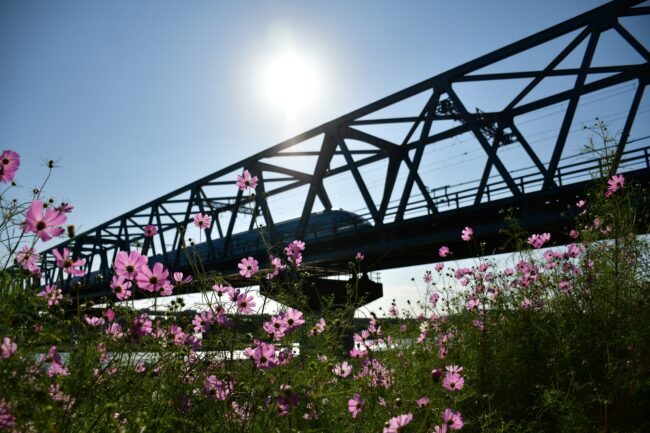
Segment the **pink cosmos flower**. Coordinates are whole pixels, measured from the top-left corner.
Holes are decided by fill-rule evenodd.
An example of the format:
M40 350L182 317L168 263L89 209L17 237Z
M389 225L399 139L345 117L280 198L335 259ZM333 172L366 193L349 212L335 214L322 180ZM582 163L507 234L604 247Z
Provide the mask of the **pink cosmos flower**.
M237 310L243 314L249 314L253 312L253 307L257 306L253 300L254 298L246 293L241 293L237 298Z
M67 368L63 366L63 363L56 346L52 346L49 351L47 355L41 355L40 362L44 361L49 364L47 373L49 377L61 375L68 376L69 372Z
M586 201L582 199L583 200L579 200L576 204L576 207L581 208L582 208L586 205Z
M58 212L63 213L70 213L74 208L75 207L66 202L62 202L59 206L55 208Z
M566 294L570 294L572 290L572 286L570 282L565 280L564 280L559 283L559 290Z
M355 393L352 399L349 399L348 404L348 410L351 414L353 418L356 418L361 411L362 411L362 406L364 405L364 401L358 393Z
M144 227L144 235L146 238L150 238L154 237L157 233L157 227L153 225L148 225Z
M420 397L416 402L417 406L420 408L428 406L430 402L430 399L426 397Z
M200 213L198 213L193 217L194 225L196 226L200 229L207 229L210 227L212 219L209 215Z
M253 360L258 369L269 369L278 365L278 360L275 353L275 346L256 340L257 345L254 349L248 348L244 349L244 354L249 358Z
M346 361L341 362L343 363L337 363L332 370L333 373L338 376L344 378L348 377L351 374L352 370L352 366Z
M170 292L171 283L167 280L169 273L160 262L154 263L153 270L152 270L146 265L141 268L139 273L136 278L137 284L140 289L150 292L160 291L162 293L166 293Z
M270 280L276 277L282 270L286 269L286 265L282 264L282 263L281 259L272 255L269 256L271 267L271 268L269 272L268 271L265 279Z
M206 378L204 384L204 392L206 396L210 399L215 400L225 401L232 391L234 383L230 381L222 380L217 379L216 376L212 375Z
M412 413L406 413L408 414L403 414L396 417L392 418L388 421L388 426L383 429L383 433L399 433L402 428L403 427L411 423L413 417Z
M226 286L224 286L220 284L216 284L212 286L212 290L216 292L219 297L220 297L229 292L232 287Z
M320 334L325 331L326 325L324 318L320 318L319 320L309 332L309 335L312 336L319 334Z
M86 315L84 315L84 320L86 324L92 327L96 327L101 326L105 323L104 319L99 317L93 317Z
M465 227L462 231L462 235L461 237L463 241L469 241L471 240L474 233L472 228L468 227Z
M63 253L59 252L59 250L55 249L52 252L56 258L56 262L57 266L61 268L66 273L75 276L81 276L86 275L87 271L80 269L74 269L77 267L85 266L86 260L82 259L73 260L70 256L70 249L63 247Z
M272 316L270 321L264 322L263 329L268 333L270 337L277 341L281 340L285 336L285 332L287 331L288 327L285 321L281 318L280 314L276 316Z
M295 240L286 246L284 250L287 257L287 260L293 264L297 267L301 267L300 266L303 260L302 253L305 249L305 243L300 240Z
M26 270L33 273L40 273L40 269L36 263L39 258L36 250L25 245L20 252L17 253L16 258L16 262L20 265Z
M193 328L195 332L207 332L209 329L214 319L212 312L204 312L195 315L193 321L192 319Z
M365 255L363 253L359 252L357 252L355 258L358 261L363 261L365 257Z
M306 322L303 318L303 313L297 310L290 308L281 315L282 320L287 323L288 329L292 330L301 326Z
M442 246L441 248L440 246L438 253L441 258L445 258L450 252L449 248L446 246Z
M450 373L456 373L460 374L463 370L463 367L456 365L449 365L445 367L445 370Z
M187 335L180 326L173 324L169 328L168 335L171 337L173 344L179 347L183 345L186 341Z
M359 348L361 347L354 347L349 353L352 358L362 358L368 355L368 352L365 347Z
M534 234L530 236L527 240L528 244L532 245L534 248L538 249L540 248L547 242L551 239L551 235L548 233L544 233L542 234Z
M608 192L610 195L614 193L620 189L623 188L625 180L623 175L613 175L611 179L608 180Z
M114 264L115 270L117 274L125 279L134 280L142 268L142 267L147 265L147 258L136 251L132 251L128 253L124 251L120 251L117 255Z
M444 388L450 391L457 391L462 389L464 385L464 380L460 374L456 373L450 373L448 372L443 380L442 384Z
M63 298L61 289L60 289L55 285L46 285L44 289L40 292L39 292L37 296L47 299L48 305L50 307L54 305L58 305L59 301Z
M446 408L442 415L442 420L444 425L445 425L450 429L454 430L458 430L462 428L464 424L462 420L460 412L454 411L450 408Z
M63 224L68 219L64 214L50 207L46 208L43 215L43 202L39 200L34 200L30 208L26 214L26 220L23 227L24 232L33 232L43 241L47 241L56 236L61 235L65 230L61 227L56 227Z
M174 282L178 285L183 285L191 283L193 279L191 275L184 277L184 274L181 272L174 272L173 274L173 278Z
M9 150L4 150L0 156L0 182L4 183L8 183L14 180L15 175L20 165L20 158L19 154L13 151Z
M0 428L13 431L12 429L15 424L16 417L12 414L10 405L3 399L0 399Z
M133 284L131 282L126 280L123 276L113 276L110 286L117 299L121 301L129 299L133 293L129 290Z
M248 189L255 189L257 185L258 181L258 176L252 176L248 170L243 170L243 176L238 175L237 177L236 184L242 192Z
M17 345L8 337L4 337L0 346L1 352L1 356L3 359L7 359L17 351Z
M133 329L132 327L133 334L137 335L142 336L150 335L153 331L153 324L147 313L142 313L134 319L133 324Z
M120 324L116 323L111 323L105 331L105 334L111 338L115 340L117 340L123 338L125 334L124 333Z
M441 272L444 268L444 263L438 263L435 265L435 269L437 272Z
M239 269L240 269L239 273L246 278L250 278L259 271L258 261L253 258L249 256L248 258L243 258L238 265Z
M430 271L426 271L424 277L423 275L423 280L426 284L430 284L431 283L433 279L432 275Z

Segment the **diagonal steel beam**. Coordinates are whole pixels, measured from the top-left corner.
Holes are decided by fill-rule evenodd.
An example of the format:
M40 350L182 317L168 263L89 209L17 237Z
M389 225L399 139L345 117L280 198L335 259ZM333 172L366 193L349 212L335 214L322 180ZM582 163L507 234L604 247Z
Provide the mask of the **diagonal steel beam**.
M560 53L560 54L553 59L542 72L542 73L530 82L505 108L504 111L510 111L515 106L536 86L541 82L543 78L547 77L551 71L569 55L587 36L590 32L590 28L585 28L582 32L567 45Z
M610 167L610 176L616 174L623 153L632 127L647 83L647 81L640 81L635 93L625 124Z
M581 71L577 76L574 88L571 92L572 94L563 121L549 164L546 178L544 182L543 189L547 189L552 187L555 175L573 119L585 82L587 73L586 72L590 65L599 39L600 31L595 28L590 37L581 65Z
M486 153L488 157L492 162L514 196L520 196L520 191L506 168L481 131L474 117L467 110L453 89L449 86L447 93L452 100L455 106L459 111L465 122L471 129L475 136Z

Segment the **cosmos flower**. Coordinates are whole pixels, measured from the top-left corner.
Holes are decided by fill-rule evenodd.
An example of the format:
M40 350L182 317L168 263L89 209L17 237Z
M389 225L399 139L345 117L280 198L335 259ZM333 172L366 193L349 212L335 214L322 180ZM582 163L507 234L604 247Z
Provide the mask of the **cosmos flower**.
M130 298L132 293L129 289L131 288L132 284L131 282L126 280L123 276L113 276L110 286L117 299L121 301L126 300Z
M355 393L352 399L349 399L348 404L348 410L351 414L353 418L356 418L361 411L364 404L364 401L358 393Z
M117 275L130 280L135 280L142 267L147 265L147 258L136 251L132 251L128 253L124 251L120 251L117 255L114 264Z
M239 273L246 278L250 278L259 271L258 261L251 257L243 258L238 265L240 271Z
M403 414L392 418L388 421L387 426L383 429L383 433L399 433L402 428L403 427L411 423L413 417L412 413Z
M624 186L625 180L623 175L613 175L611 179L608 180L608 191L609 195L613 194Z
M463 241L469 241L471 240L474 233L472 228L468 227L465 227L462 231L462 235L461 237Z
M464 385L464 380L460 374L456 373L452 373L448 372L443 380L442 386L446 389L450 391L457 391L462 389Z
M153 225L148 225L144 227L144 235L146 238L150 238L154 237L157 233L157 227Z
M34 200L31 205L30 209L26 213L26 220L23 226L24 232L33 232L43 241L47 241L63 233L64 229L60 226L68 219L65 215L55 209L48 207L43 214L44 207L43 202L39 200Z
M462 428L464 424L462 420L460 412L454 411L450 408L446 408L442 415L442 419L443 423L450 429L454 430L458 430Z
M248 170L243 170L243 176L238 175L237 178L236 184L242 192L248 189L255 189L257 185L258 181L258 176L252 176Z
M209 215L200 213L198 213L193 217L194 225L196 226L200 229L207 229L210 227L212 219Z
M237 298L237 310L243 314L249 314L253 312L253 307L257 306L253 300L254 298L246 293L241 293Z
M62 269L66 273L75 276L81 276L86 275L87 271L80 269L74 269L85 265L86 261L85 259L81 259L73 260L70 256L70 250L64 247L62 254L59 250L55 249L52 251L56 259L56 265Z
M60 289L55 285L46 285L44 289L40 292L39 292L37 296L47 299L48 305L50 307L54 305L58 305L59 301L63 298L61 289Z
M169 291L168 287L171 283L167 280L169 273L160 262L154 263L153 270L152 270L146 265L141 268L139 273L136 278L137 284L140 289L150 292L154 292L158 291L165 292Z
M20 158L19 154L13 151L9 150L4 150L0 156L0 182L4 183L8 183L13 181L16 173L20 165Z
M3 359L7 359L17 351L17 347L16 343L11 340L10 338L5 336L2 341L2 343L0 346L1 351L0 354Z

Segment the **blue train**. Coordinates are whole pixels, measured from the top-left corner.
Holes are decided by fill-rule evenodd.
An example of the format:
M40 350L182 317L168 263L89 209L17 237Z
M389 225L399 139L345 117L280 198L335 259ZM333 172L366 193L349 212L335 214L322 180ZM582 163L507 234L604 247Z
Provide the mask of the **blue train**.
M308 225L302 240L306 242L316 239L326 238L338 234L372 228L371 224L362 217L354 213L339 209L332 209L311 214ZM270 238L270 231L267 226L260 228L232 235L228 248L228 257L239 257L256 254L266 251ZM300 218L296 218L275 224L277 238L283 246L293 241L300 222ZM204 263L210 256L210 246L208 242L203 242L188 248L187 254L191 254L195 260L200 258ZM158 262L174 264L175 252L171 252L166 255L157 255L149 258L149 264ZM212 241L212 248L217 256L221 256L225 243L225 239L217 239ZM181 269L186 269L189 265L186 254L181 254L181 258L175 267Z

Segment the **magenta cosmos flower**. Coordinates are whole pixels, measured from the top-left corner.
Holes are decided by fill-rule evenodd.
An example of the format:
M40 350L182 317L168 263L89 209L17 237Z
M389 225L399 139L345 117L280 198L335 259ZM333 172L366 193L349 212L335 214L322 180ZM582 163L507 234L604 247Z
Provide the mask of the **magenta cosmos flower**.
M122 276L113 276L110 286L117 299L121 301L126 300L130 298L132 293L129 289L131 288L132 284L131 282L127 280Z
M352 415L353 419L354 417L355 419L362 410L362 407L364 403L364 401L358 393L355 393L352 399L349 399L348 404L348 410Z
M238 265L239 269L240 269L239 273L243 276L247 278L251 277L259 271L258 261L251 257L243 258Z
M453 430L458 430L462 428L464 424L462 420L460 412L454 411L450 408L446 408L442 415L443 426L444 425Z
M43 215L43 202L39 200L34 200L30 208L26 214L26 220L22 229L26 232L33 232L43 241L47 241L53 238L53 237L61 235L65 230L61 227L56 227L65 223L67 217L62 213L50 207L46 209Z
M134 280L140 271L147 263L147 258L136 251L132 251L128 253L124 251L120 251L117 255L114 264L115 270L118 276L131 280Z
M17 345L8 337L4 337L1 345L0 346L1 352L1 356L3 359L7 359L17 351Z
M470 241L471 240L474 233L472 228L468 227L465 227L462 231L462 237L461 235L462 240L466 241Z
M256 302L253 302L253 297L245 293L241 293L237 298L237 309L243 314L249 314L253 312L252 308L256 306Z
M383 431L383 433L399 433L402 428L403 427L411 423L413 417L412 413L406 413L408 414L403 414L396 417L392 418L388 421L386 426Z
M447 246L443 246L439 248L438 253L441 258L446 258L450 251L448 247Z
M623 175L613 175L611 179L608 180L608 191L609 195L613 194L614 193L620 189L623 188L625 180Z
M278 365L279 361L275 352L275 346L256 340L257 345L254 349L248 348L244 349L244 354L248 357L253 360L258 369L269 369Z
M464 385L464 380L460 374L456 373L452 373L448 372L443 380L442 384L444 388L450 391L457 391L462 389Z
M60 289L55 285L46 285L44 289L40 292L39 292L37 296L47 299L48 305L49 306L57 305L62 298L63 298L61 289Z
M5 183L9 183L13 180L18 169L20 165L20 158L19 154L13 151L9 150L4 150L0 156L0 182Z
M66 273L75 276L83 276L88 272L81 269L74 269L85 265L86 261L85 259L81 259L73 260L70 256L70 250L64 247L62 253L56 249L53 250L53 253L56 258L56 265L62 269Z
M252 176L248 170L244 170L243 176L237 176L236 184L242 192L248 189L255 189L257 185L258 181L258 176Z
M207 229L210 227L212 219L209 215L200 213L197 213L193 218L194 224L200 229Z
M136 278L137 284L139 288L145 291L154 292L158 291L167 292L171 282L167 280L169 273L161 263L155 263L152 270L146 265L141 268Z
M39 258L37 251L33 248L29 248L28 246L23 246L22 250L16 254L16 262L26 270L33 273L40 273L40 269L36 263Z
M157 229L156 226L150 225L148 225L144 227L144 236L148 238L154 237L157 233Z

